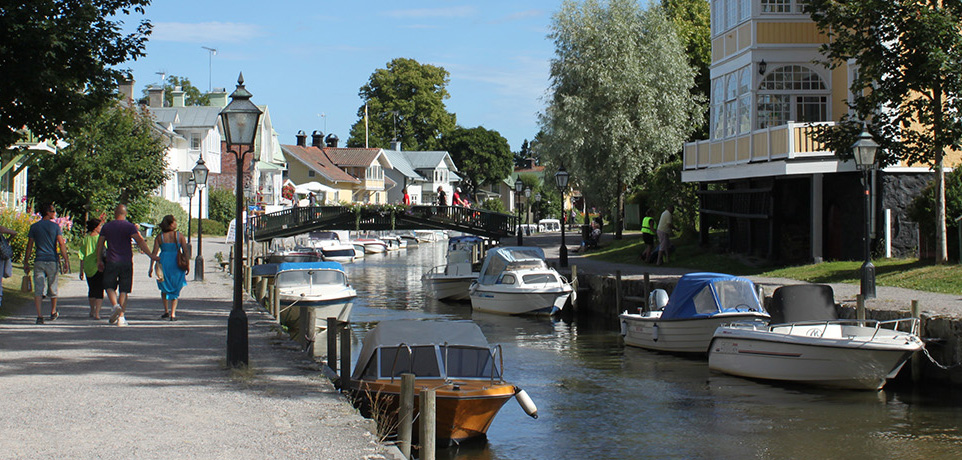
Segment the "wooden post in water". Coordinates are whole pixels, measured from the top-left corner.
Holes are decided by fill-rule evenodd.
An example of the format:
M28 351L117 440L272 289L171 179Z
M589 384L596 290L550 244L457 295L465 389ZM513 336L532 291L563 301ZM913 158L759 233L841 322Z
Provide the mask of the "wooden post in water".
M922 361L922 356L919 352L915 352L911 359L911 374L913 383L917 383L921 381ZM920 318L920 308L918 300L911 300L911 318ZM920 320L918 333L921 336L923 332L921 329L921 320Z
M267 295L267 277L258 277L257 283L256 294L256 299L259 304L262 303Z
M420 409L419 413L420 423L420 453L419 458L422 460L434 460L436 455L436 392L432 389L423 389L420 393Z
M301 334L303 339L305 352L310 356L315 356L316 320L316 309L309 307L300 307L299 322Z
M272 293L271 306L271 311L277 323L281 323L280 316L280 305L279 292L279 288L276 284L272 286L271 293Z
M857 294L857 299L856 318L859 320L863 320L866 318L865 305L865 297L861 294Z
M622 313L622 287L621 289L622 281L622 275L620 270L616 270L615 286L616 296L615 301L616 315Z
M643 288L643 311L650 311L649 298L651 290L650 281L650 273L645 271L644 275Z
M337 373L337 353L338 325L337 317L327 317L327 365L332 372Z
M410 373L403 373L401 376L401 385L399 407L398 441L400 450L405 459L411 459L411 449L413 425L414 393L415 375Z
M351 336L349 323L338 321L340 336L340 365L341 387L342 391L349 390L352 388L351 379Z

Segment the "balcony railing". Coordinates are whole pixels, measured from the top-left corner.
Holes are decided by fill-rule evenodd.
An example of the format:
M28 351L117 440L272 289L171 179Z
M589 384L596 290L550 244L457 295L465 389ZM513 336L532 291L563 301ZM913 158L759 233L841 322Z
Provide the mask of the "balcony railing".
M684 169L688 170L729 166L742 164L794 159L808 157L831 156L833 152L826 150L825 146L813 138L819 126L832 126L835 122L803 123L790 122L786 124L767 128L724 139L695 141L684 145Z

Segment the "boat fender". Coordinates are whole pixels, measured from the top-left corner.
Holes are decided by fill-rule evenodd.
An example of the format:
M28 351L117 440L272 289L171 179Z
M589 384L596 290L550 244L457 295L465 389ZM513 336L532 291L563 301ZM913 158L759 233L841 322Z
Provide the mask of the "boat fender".
M515 387L516 390L515 397L519 404L525 412L526 414L535 419L539 418L538 417L538 410L535 404L525 391L517 387Z
M653 326L652 331L652 335L653 341L657 342L659 337L659 327L657 323L656 322Z
M620 333L622 337L626 336L627 332L627 322L625 321L621 321L620 324Z

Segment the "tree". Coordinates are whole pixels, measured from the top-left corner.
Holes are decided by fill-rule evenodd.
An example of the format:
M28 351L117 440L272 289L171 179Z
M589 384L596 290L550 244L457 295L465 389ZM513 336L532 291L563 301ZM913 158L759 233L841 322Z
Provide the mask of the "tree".
M148 20L143 20L127 35L120 16L136 12L142 14L149 0L36 0L24 1L0 0L0 61L3 71L3 81L0 93L0 147L14 145L22 136L21 129L25 127L40 139L63 138L63 131L70 132L83 116L112 101L119 83L130 72L115 67L129 60L134 60L145 55L145 44L152 27Z
M691 91L697 97L708 100L710 95L711 36L710 29L710 6L707 0L662 0L661 4L670 20L675 24L677 33L685 45L686 53L690 65L696 70L695 85ZM688 140L708 139L708 111L703 111L703 118L700 129L693 131Z
M444 100L450 97L446 88L449 81L449 73L441 67L419 63L413 59L398 58L388 62L385 69L377 69L366 84L360 88L359 96L366 102L358 110L359 120L352 126L347 145L351 147L364 147L366 138L368 146L386 148L396 135L405 150L438 150L441 145L441 137L456 126L456 116L445 109ZM365 115L368 119L366 134Z
M487 183L492 183L502 180L512 172L513 156L507 140L496 131L480 127L468 128L458 127L443 137L442 142L443 147L451 156L453 161L458 167L458 174L465 180L461 183L469 188L472 198L479 187Z
M594 0L587 0L581 4L565 1L560 12L555 15L550 35L556 46L555 57L551 63L551 94L548 106L540 118L544 134L542 151L552 156L555 164L563 163L582 189L595 197L594 202L616 203L616 236L620 238L625 186L679 152L683 143L702 121L702 103L690 91L694 84L694 73L674 26L658 6L643 11L634 0L611 0L604 4Z
M862 0L843 2L832 0L810 0L805 6L819 29L831 39L820 49L829 60L825 64L834 69L851 60L858 65L849 90L853 97L849 105L856 113L844 116L837 126L825 129L818 138L844 157L851 157L851 148L863 122L880 146L879 165L884 166L903 160L909 164L927 164L936 172L935 215L936 263L943 264L947 261L944 165L945 149L959 150L962 137L962 52L962 34L959 26L962 15L962 4L955 2L900 0Z
M54 201L75 216L84 216L89 211L111 211L116 204L143 205L143 201L167 179L166 143L154 130L152 118L141 109L116 105L104 108L81 118L81 124L70 132L69 146L54 155L45 155L39 160L36 171L31 170L30 187L37 201Z
M203 93L196 87L192 84L188 78L172 75L166 78L164 85L164 105L168 107L173 105L173 91L178 85L185 94L185 106L209 106L210 97L209 93ZM148 89L146 87L142 92L142 98L138 100L138 104L147 105L149 101Z
M526 166L526 161L529 157L531 153L529 147L528 139L524 139L519 151L513 155L514 157L514 167L519 168Z

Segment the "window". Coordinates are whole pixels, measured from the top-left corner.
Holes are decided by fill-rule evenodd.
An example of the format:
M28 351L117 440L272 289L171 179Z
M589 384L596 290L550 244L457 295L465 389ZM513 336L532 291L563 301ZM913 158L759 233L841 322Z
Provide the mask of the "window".
M761 0L761 9L762 13L785 14L792 14L790 13L800 14L804 14L804 9L808 2L808 0Z
M446 367L445 371L447 378L493 378L497 379L500 377L497 368L492 369L491 351L487 349L462 346L442 346L440 351L442 361Z
M713 35L718 35L734 27L749 18L751 14L751 0L713 0L711 4L711 25Z
M190 151L197 151L201 150L202 142L202 138L200 134L196 133L191 133L190 138Z
M777 68L768 73L759 85L757 101L757 125L759 129L785 124L790 121L805 122L819 122L828 120L828 89L818 74L806 67L798 65L785 65Z
M750 132L751 128L751 78L750 65L728 74L715 79L712 83L712 104L711 108L712 138L719 139Z
M542 274L536 274L524 275L522 279L523 279L524 284L549 284L557 282L557 278L552 274L548 273Z
M498 284L515 284L516 280L514 275L506 274L507 275L503 275L501 279L499 280Z
M407 349L395 347L388 348L386 347L378 349L380 374L381 378L392 378L392 372L394 377L399 377L403 373L412 373L421 378L436 377L441 377L435 346L418 346L412 347L410 356Z
M315 171L313 170L308 170L308 177L315 177L316 175Z

